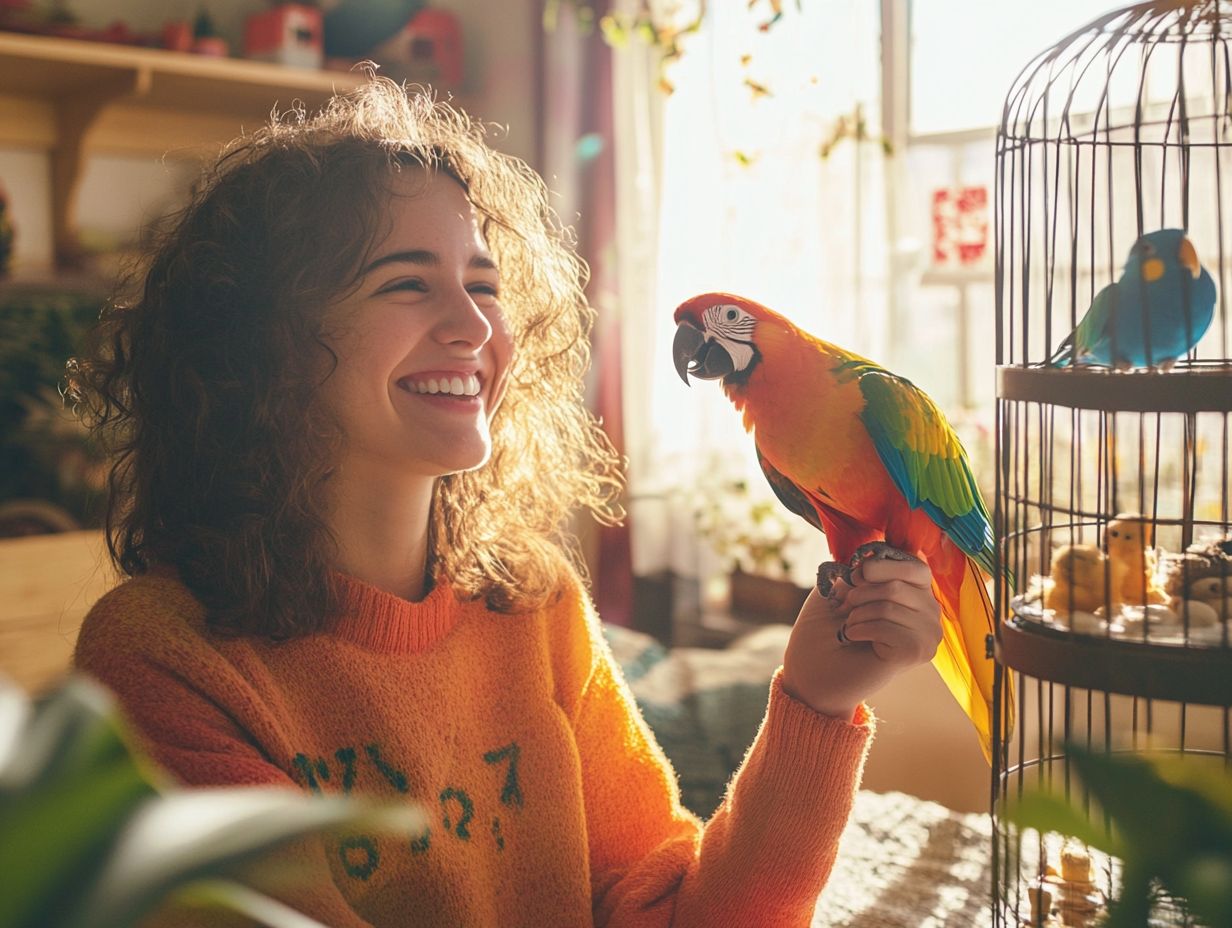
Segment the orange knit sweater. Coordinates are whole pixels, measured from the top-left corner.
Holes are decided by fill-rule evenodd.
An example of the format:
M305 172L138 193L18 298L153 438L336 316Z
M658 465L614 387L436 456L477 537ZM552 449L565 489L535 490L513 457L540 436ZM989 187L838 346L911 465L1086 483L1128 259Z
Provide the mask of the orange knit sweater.
M862 708L854 724L820 716L784 693L776 676L761 730L719 810L705 826L680 806L673 772L643 721L601 637L596 614L576 577L547 608L527 615L496 614L477 602L459 602L443 583L414 604L347 578L347 616L333 632L284 642L214 636L203 626L204 609L176 579L147 575L123 583L94 606L81 631L75 663L113 689L151 754L186 785L295 784L308 790L403 797L429 810L430 828L412 838L353 833L295 848L307 879L285 899L334 928L361 926L741 926L806 926L836 853L870 738L871 721Z

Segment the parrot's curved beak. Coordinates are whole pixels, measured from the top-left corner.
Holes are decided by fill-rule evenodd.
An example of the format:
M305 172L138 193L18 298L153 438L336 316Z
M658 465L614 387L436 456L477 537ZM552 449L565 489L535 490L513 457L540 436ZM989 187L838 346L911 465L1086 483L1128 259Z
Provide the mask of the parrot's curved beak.
M1183 237L1178 248L1178 261L1189 271L1193 278L1197 279L1200 275L1201 269L1200 263L1194 247L1192 243L1187 237Z
M710 380L718 379L732 372L735 368L731 357L723 347L714 341L707 340L703 332L690 322L684 321L679 324L673 343L673 358L675 367L682 380L689 385L689 373L700 379Z

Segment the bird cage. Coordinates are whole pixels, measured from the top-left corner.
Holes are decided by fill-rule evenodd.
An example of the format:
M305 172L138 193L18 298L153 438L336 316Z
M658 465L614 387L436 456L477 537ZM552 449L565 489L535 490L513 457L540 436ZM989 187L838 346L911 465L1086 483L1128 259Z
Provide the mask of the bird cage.
M1149 751L1232 770L1232 689L1229 435L1232 391L1228 290L1232 245L1232 2L1156 0L1109 13L1070 34L1028 63L1007 96L996 151L997 407L997 535L1005 583L998 583L997 702L1016 701L1016 724L1007 732L997 719L993 782L993 923L998 926L1095 924L1123 886L1123 863L1058 835L1010 824L1006 805L1038 789L1062 794L1093 818L1106 818L1074 769L1076 753L1127 756ZM1151 925L1201 925L1184 900L1159 893L1152 901Z

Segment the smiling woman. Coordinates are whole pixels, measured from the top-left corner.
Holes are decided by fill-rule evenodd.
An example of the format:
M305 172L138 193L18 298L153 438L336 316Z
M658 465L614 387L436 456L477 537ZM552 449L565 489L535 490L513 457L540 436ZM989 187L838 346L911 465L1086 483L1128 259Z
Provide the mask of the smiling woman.
M570 512L579 505L610 519L617 486L614 455L581 403L591 310L581 294L582 269L548 207L542 181L483 143L481 129L463 114L378 80L309 120L295 111L230 146L182 214L173 218L126 299L112 305L72 378L83 411L119 455L113 475L109 542L120 566L133 575L169 564L210 611L211 625L266 634L297 634L326 626L339 607L330 569L337 558L373 576L399 574L399 591L411 595L442 568L460 588L505 608L533 605L554 590L558 571L557 539ZM356 551L350 513L394 511L431 520L433 541L392 563L390 539ZM484 414L463 423L443 411L464 401L410 397L397 383L420 373L424 387L474 375L482 384ZM405 492L372 499L372 451L384 447ZM449 437L401 421L413 408Z

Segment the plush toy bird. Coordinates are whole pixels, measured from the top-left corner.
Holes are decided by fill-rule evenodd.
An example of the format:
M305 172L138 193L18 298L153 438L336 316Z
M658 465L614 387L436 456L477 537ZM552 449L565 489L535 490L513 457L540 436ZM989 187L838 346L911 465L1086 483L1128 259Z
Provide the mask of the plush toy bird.
M1194 247L1182 230L1167 228L1145 234L1134 244L1119 279L1101 290L1073 332L1067 337L1048 361L1051 366L1093 365L1126 369L1146 367L1168 369L1199 342L1212 322L1217 291L1210 275L1200 264Z
M1106 606L1117 608L1125 601L1121 591L1130 569L1124 560L1111 557L1094 545L1073 544L1060 547L1054 551L1051 561L1050 584L1044 588L1043 603L1045 607L1063 615L1078 611L1092 614Z
M1158 574L1158 560L1153 544L1153 533L1151 523L1138 513L1120 513L1107 524L1104 534L1104 545L1108 558L1118 569L1120 583L1113 586L1114 600L1131 605L1161 604L1168 602L1169 597Z
M987 643L996 621L984 577L993 571L994 540L989 516L956 433L930 398L911 383L868 360L808 334L777 313L749 299L725 293L709 293L689 299L675 310L674 364L681 378L718 379L753 436L760 465L781 502L823 532L837 564L824 564L819 571L818 589L831 596L834 582L869 557L915 555L928 563L943 616L943 640L932 662L976 728L986 756L990 758L994 667ZM1009 733L1013 716L1013 695L1006 675L1003 735Z

